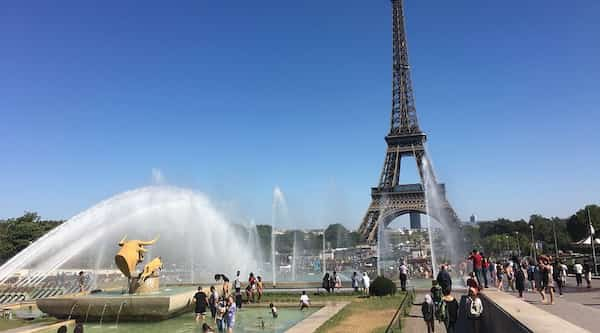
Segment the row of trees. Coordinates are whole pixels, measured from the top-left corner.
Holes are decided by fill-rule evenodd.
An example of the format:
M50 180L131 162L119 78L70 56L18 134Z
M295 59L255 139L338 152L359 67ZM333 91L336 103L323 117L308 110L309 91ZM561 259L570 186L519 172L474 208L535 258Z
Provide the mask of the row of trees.
M59 225L64 221L44 220L36 213L30 212L26 212L23 216L2 221L0 221L0 264L5 262L34 241L52 229Z
M463 229L465 242L471 246L481 248L491 254L520 250L524 253L528 253L531 245L531 226L533 226L534 239L542 244L544 251L551 253L555 252L554 237L555 232L558 249L563 250L573 249L573 242L587 238L589 230L588 225L590 220L596 232L596 237L600 238L600 206L590 205L579 210L567 219L549 218L539 215L532 215L528 221L522 220L513 221L506 219L480 223L476 225L466 225ZM23 216L0 221L0 264L4 262L26 247L32 242L65 221L43 220L37 213L26 212ZM314 235L298 230L277 235L277 251L289 253L293 252L294 238L299 249L321 249L323 245L322 234ZM327 248L352 247L360 243L360 235L355 231L349 230L341 224L330 224L325 231L325 244ZM269 258L271 251L271 237L272 229L270 225L257 225L257 236L263 250L263 258ZM248 232L241 225L238 232Z
M495 221L478 223L478 225L467 225L463 228L465 241L475 247L481 248L490 254L495 254L507 251L516 251L520 249L522 253L529 253L532 242L532 230L534 241L541 243L544 252L552 253L556 251L554 235L556 234L556 244L559 250L575 250L573 243L589 237L589 224L590 220L595 230L595 237L600 238L600 206L590 205L579 210L569 218L563 219L555 217L549 218L539 215L532 215L528 221L522 220L513 221L506 219L499 219Z

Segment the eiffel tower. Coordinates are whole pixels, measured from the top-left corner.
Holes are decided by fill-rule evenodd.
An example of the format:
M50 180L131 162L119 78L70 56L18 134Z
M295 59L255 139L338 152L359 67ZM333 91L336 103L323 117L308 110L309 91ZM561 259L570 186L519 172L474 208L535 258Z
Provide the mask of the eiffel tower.
M390 130L385 139L387 146L387 150L378 186L371 189L371 203L359 228L359 232L364 240L372 243L376 241L379 227L386 226L397 217L406 214L410 214L411 228L420 228L420 214L427 214L438 221L453 226L459 226L458 217L446 198L444 184L438 183L436 179L425 149L426 135L420 128L417 119L413 90L410 75L410 69L402 0L391 0L393 12L393 73L392 106ZM416 184L400 184L401 158L409 156L415 157L421 183ZM440 204L434 209L427 209L425 190L426 178L426 172L429 179L428 183L437 194Z

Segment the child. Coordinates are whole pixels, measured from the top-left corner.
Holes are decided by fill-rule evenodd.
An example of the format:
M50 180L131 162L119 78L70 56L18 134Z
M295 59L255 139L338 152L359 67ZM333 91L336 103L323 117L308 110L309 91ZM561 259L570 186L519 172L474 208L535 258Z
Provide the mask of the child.
M428 294L426 294L421 308L422 312L423 318L426 324L428 333L433 333L434 331L434 305L431 296Z
M430 290L433 301L435 313L435 317L439 320L439 314L437 310L441 302L442 298L442 289L438 284L437 280L432 280L432 287Z
M273 318L277 318L278 316L277 309L272 302L271 304L270 302L269 306L271 310L271 313Z
M203 323L202 328L202 332L205 333L214 333L214 331L207 323Z
M476 278L475 273L476 272L472 272L469 274L469 278L467 281L467 286L471 288L475 288L475 289L479 290L479 285Z
M304 309L309 307L310 304L308 294L307 296L305 291L302 291L302 294L300 298L300 310L304 310Z
M502 266L498 264L497 267L497 287L499 291L505 290L503 288L504 273L504 270Z
M227 308L224 297L222 297L220 301L217 304L216 315L215 319L218 331L221 332L225 330L225 314L227 310Z

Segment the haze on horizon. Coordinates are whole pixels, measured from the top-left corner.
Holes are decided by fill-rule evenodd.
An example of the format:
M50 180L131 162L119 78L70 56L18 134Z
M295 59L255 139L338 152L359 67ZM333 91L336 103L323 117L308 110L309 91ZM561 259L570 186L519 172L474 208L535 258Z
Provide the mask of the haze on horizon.
M360 224L379 176L386 146L383 138L389 129L391 65L391 22L389 1L367 2L355 0L307 1L294 3L266 0L259 4L236 0L225 3L181 2L175 5L160 2L92 4L69 0L60 6L50 3L9 3L0 12L0 144L0 218L14 217L33 210L48 219L61 219L70 217L117 193L158 182L204 191L234 221L254 220L258 224L270 223L272 188L280 185L289 206L290 224L319 228L325 223L341 222L354 230ZM600 2L587 0L568 5L559 0L522 2L514 0L477 4L467 1L435 3L405 0L410 58L419 124L428 136L428 147L439 181L446 183L449 199L463 221L474 213L481 219L526 219L532 214L566 217L585 205L600 202L600 140L597 84L600 80L600 21ZM403 164L407 183L418 179L413 165Z

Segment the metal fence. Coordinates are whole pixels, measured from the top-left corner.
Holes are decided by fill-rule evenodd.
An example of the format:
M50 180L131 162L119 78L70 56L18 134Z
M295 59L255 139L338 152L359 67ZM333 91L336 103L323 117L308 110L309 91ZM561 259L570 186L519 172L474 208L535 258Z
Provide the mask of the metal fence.
M407 292L386 329L385 332L386 333L400 332L402 329L402 318L408 315L414 299L415 297L415 289L413 288Z

